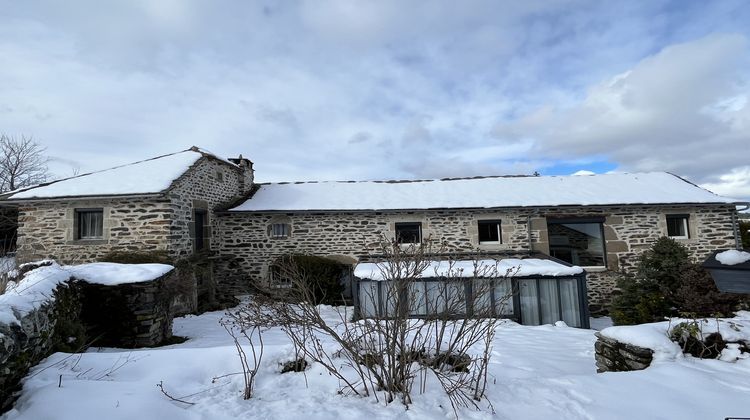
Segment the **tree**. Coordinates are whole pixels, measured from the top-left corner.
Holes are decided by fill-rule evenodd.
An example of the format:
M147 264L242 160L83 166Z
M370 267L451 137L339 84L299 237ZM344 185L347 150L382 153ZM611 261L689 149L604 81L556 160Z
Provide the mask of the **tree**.
M643 253L640 259L636 275L632 277L623 277L618 280L619 293L613 299L610 313L616 326L660 321L667 317L678 315L705 316L721 315L730 316L748 296L719 292L709 274L699 265L690 262L688 250L681 244L670 238L662 237L648 250Z
M19 138L1 134L0 139L0 193L45 182L48 178L48 159L45 155L46 149L30 137L23 136Z

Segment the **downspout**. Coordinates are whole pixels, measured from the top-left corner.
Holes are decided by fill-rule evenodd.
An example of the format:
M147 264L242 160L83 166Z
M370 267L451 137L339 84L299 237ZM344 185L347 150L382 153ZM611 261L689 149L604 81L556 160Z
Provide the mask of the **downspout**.
M528 250L529 255L533 255L532 235L531 224L531 216L527 214L527 232L529 251Z
M732 214L733 231L735 239L735 248L739 250L743 249L741 240L742 242L741 234L739 229L738 212L743 211L750 209L750 203L746 203L742 209L735 208L735 210Z

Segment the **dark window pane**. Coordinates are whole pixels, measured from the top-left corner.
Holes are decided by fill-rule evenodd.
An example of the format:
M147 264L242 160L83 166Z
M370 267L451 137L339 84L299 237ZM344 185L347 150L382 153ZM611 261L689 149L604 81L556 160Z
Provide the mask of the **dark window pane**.
M205 210L195 210L194 215L194 229L195 239L194 243L196 251L204 249L205 245L205 237L206 219L207 214Z
M396 241L399 243L421 243L421 223L417 222L415 223L396 223L395 226Z
M275 238L287 238L290 234L290 225L282 223L276 223L271 225L271 236Z
M103 210L99 209L94 209L90 210L76 210L76 220L77 228L76 235L77 239L101 239L103 236Z
M548 222L548 230L550 241L550 254L554 257L573 264L584 266L605 266L604 243L602 233L601 223L560 223Z
M501 233L501 226L500 221L478 221L479 238L479 242L500 242L501 240L500 231Z

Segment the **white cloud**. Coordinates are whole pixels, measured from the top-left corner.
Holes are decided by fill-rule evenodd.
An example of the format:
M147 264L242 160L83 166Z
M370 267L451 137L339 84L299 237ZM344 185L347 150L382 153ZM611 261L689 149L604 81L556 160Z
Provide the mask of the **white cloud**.
M733 168L730 172L720 175L716 181L703 183L701 186L715 193L729 197L743 198L749 201L750 193L750 166L742 166L744 167Z
M558 159L582 155L601 154L618 163L622 170L641 171L663 170L675 172L704 183L712 177L747 164L747 156L737 152L744 148L750 135L750 112L746 98L750 91L746 76L749 70L747 38L742 34L710 35L687 43L670 46L642 60L629 70L591 87L580 101L561 105L550 103L516 120L499 124L494 134L499 138L532 138L535 143L534 152L539 156ZM728 192L741 196L747 192L730 188Z
M40 1L10 3L0 18L0 58L13 65L0 66L0 132L34 135L62 162L89 170L199 145L226 156L241 153L255 161L260 180L409 178L533 172L562 162L579 165L606 157L621 170L672 170L701 182L726 182L719 178L746 163L735 150L747 136L750 123L746 13L727 3L713 8L681 6L678 12L662 1L603 3L580 0L559 1L381 2L308 1L288 2L112 1L78 0L64 3ZM738 34L712 34L725 27L738 28Z

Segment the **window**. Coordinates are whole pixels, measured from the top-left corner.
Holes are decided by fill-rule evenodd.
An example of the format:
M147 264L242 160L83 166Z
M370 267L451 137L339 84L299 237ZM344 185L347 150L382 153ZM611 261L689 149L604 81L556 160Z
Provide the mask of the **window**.
M498 244L502 243L501 224L501 220L478 220L479 242L481 244Z
M550 255L554 257L572 264L583 266L606 266L603 231L602 226L603 219L555 219L547 221L550 246Z
M76 219L75 218L76 227L76 239L82 240L93 239L103 239L103 209L75 209Z
M397 243L404 244L419 244L422 240L422 235L421 222L401 222L399 223L395 223L395 236Z
M666 215L667 233L670 238L677 239L689 239L689 232L688 215Z
M291 228L290 224L284 223L273 223L270 227L270 234L271 238L287 238L290 236Z
M562 319L568 326L577 327L583 326L581 315L581 302L577 279L570 278L568 279L519 279L518 283L519 289L519 298L522 324L527 325L550 324Z
M204 209L194 209L194 245L195 251L199 251L206 248L207 226L207 211Z

